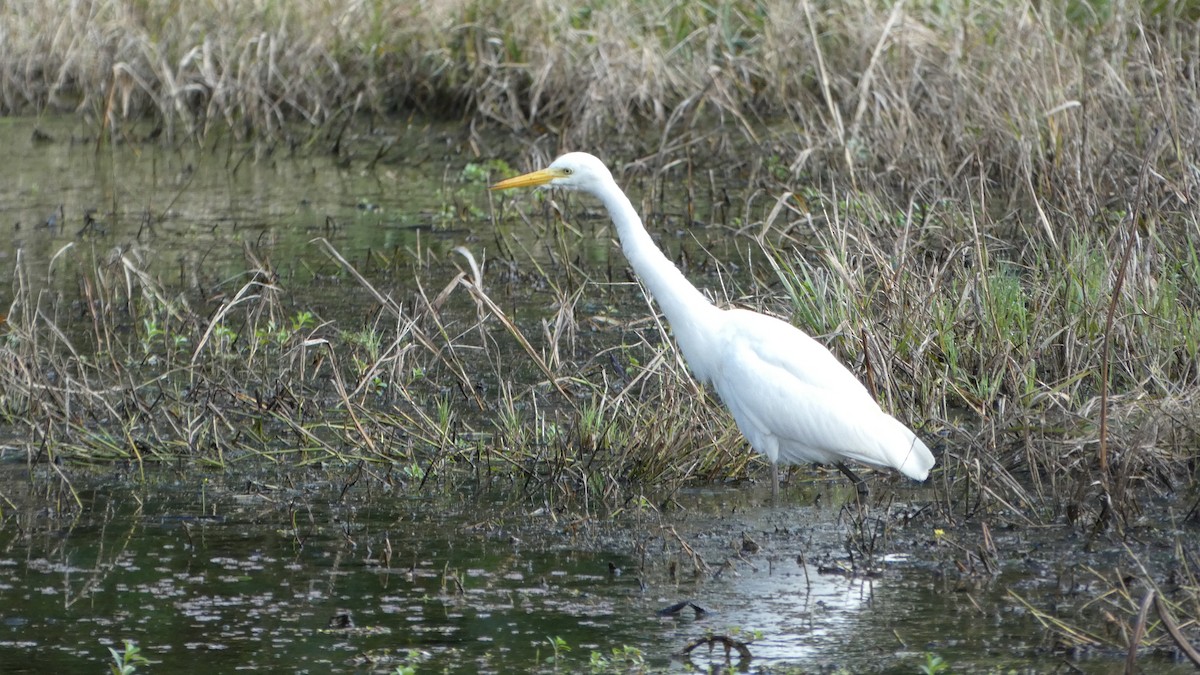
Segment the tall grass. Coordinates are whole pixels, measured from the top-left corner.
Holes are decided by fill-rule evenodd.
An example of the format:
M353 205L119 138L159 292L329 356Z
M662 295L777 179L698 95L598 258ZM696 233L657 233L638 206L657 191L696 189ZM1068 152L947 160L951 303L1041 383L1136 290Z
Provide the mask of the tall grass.
M203 138L217 130L271 142L300 133L337 136L359 120L416 112L467 119L465 147L481 153L502 145L479 132L488 127L522 135L536 158L566 147L602 146L608 155L635 158L619 168L625 181L648 176L655 191L669 178L688 194L690 220L707 171L710 202L723 202L713 171L774 202L766 214L750 198L740 212L726 201L718 218L757 234L776 271L775 282L743 291L758 298L785 295L803 327L828 337L835 350L860 367L892 408L951 424L961 412L1021 428L1030 414L1057 413L1077 443L1052 462L1061 467L1088 453L1111 416L1134 415L1144 401L1188 400L1196 382L1196 252L1199 131L1200 9L1191 2L967 3L682 2L572 4L547 2L331 3L116 1L52 4L15 0L0 7L0 111L9 112L79 111L93 120L101 138L131 139L134 121L150 118L174 140ZM441 324L432 310L421 333L414 318L392 310L392 337L364 334L351 361L385 379L402 375L416 353L435 354L434 368L469 392L468 367L451 346L473 335ZM252 264L251 279L226 311L269 333L289 321L272 302L274 283ZM226 345L249 349L250 364L271 350L212 320L187 340L202 343L182 367L195 369ZM547 385L567 400L560 350L505 323ZM164 293L145 291L158 307L146 334L176 336L188 314ZM96 314L92 334L96 348L121 367L133 354L117 355L111 320ZM1157 439L1130 439L1115 450L1117 463L1155 461ZM38 331L40 312L13 316L29 344L70 342ZM96 295L146 280L130 271L108 280L98 270L85 288ZM349 400L370 388L347 373L336 397ZM499 316L473 281L463 279L483 314ZM565 313L549 342L577 339ZM1037 478L1046 462L1028 451L1023 464ZM475 349L494 355L494 339L481 330ZM330 337L318 330L306 348L327 350ZM595 414L613 410L602 395L588 398ZM412 406L422 426L439 416ZM571 308L581 292L577 285L560 303ZM46 404L26 386L28 405ZM73 420L64 408L50 418Z
M355 114L406 111L465 118L521 133L538 128L572 147L611 146L621 137L634 151L687 146L714 134L777 147L786 167L836 166L857 180L883 180L902 187L934 183L951 192L969 176L999 187L1000 200L1076 190L1118 196L1154 134L1166 140L1155 146L1158 189L1185 193L1189 149L1196 146L1197 7L1191 2L1001 3L822 3L784 1L701 3L667 0L589 4L464 0L430 3L228 2L181 3L156 0L54 4L17 0L0 7L0 112L80 110L106 126L148 115L177 137L222 129L267 138L286 135L289 121L338 127ZM709 147L726 158L743 145L720 142Z
M56 264L72 271L82 301L33 289L21 260L13 300L0 335L0 414L30 464L116 462L136 465L183 461L225 469L249 461L296 465L358 463L414 490L464 481L519 481L524 494L539 501L563 499L586 506L620 503L642 489L668 494L688 479L741 476L751 458L727 423L704 412L712 405L695 387L665 344L633 343L577 361L555 355L592 352L578 344L574 304L567 304L542 336L516 324L484 291L483 275L474 261L434 294L417 290L401 304L375 287L332 247L321 245L326 264L341 265L373 298L364 323L326 321L308 311L289 311L293 294L270 266L248 255L246 273L215 295L220 301L202 315L187 291L169 286L149 273L153 256L118 255L99 261L71 246L56 255ZM607 378L610 363L628 363Z
M1196 366L1200 324L1200 284L1193 267L1194 237L1200 225L1193 214L1169 229L1064 230L1060 248L1007 243L987 234L1004 225L945 205L919 222L868 202L847 208L843 203L811 202L804 208L790 201L791 225L768 230L779 238L769 243L783 291L796 309L797 322L824 336L850 363L873 363L872 379L884 399L918 419L995 418L1026 430L1046 426L1039 421L1047 415L1074 430L1069 435L1094 439L1102 382L1102 359L1110 297L1117 296L1107 379L1122 415L1134 415L1117 433L1135 435L1119 444L1122 462L1153 463L1170 453L1145 426L1149 401L1191 401L1200 382ZM1116 288L1117 273L1127 246L1132 250L1123 286ZM1044 455L1031 461L1057 464L1067 457ZM882 234L894 228L904 235Z

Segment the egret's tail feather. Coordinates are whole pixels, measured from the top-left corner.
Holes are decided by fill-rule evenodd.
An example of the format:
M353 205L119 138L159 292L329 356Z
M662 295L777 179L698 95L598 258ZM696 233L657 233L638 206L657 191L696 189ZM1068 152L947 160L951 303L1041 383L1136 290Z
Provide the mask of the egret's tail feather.
M926 480L931 469L935 465L935 460L930 450L921 439L913 435L909 448L896 468L907 477L920 481Z

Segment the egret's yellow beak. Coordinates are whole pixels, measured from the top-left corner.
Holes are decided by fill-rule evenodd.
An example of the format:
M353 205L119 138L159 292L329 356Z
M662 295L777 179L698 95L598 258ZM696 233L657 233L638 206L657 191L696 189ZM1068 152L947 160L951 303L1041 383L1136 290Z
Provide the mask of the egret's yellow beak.
M491 186L490 190L502 190L514 188L529 187L535 187L545 185L555 178L563 177L561 171L550 169L543 169L504 180Z

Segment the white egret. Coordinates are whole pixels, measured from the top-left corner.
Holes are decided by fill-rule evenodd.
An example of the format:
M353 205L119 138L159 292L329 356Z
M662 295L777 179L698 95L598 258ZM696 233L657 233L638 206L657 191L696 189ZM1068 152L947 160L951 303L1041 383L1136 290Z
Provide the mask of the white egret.
M546 168L493 184L492 190L539 186L557 187L588 193L603 202L616 228L623 254L666 316L677 343L694 377L714 387L750 445L775 465L807 462L836 464L865 493L865 485L843 462L847 460L894 469L915 480L924 481L935 461L927 446L906 426L884 412L862 384L825 347L786 321L743 309L720 309L712 304L655 245L631 203L600 159L586 153L575 152L562 155Z

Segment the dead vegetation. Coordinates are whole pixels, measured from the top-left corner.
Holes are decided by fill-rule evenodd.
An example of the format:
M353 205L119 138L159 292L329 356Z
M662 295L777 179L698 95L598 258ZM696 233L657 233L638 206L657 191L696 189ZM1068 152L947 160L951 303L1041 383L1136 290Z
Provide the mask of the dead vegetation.
M185 460L222 469L257 460L293 466L315 463L357 464L373 475L416 489L466 480L513 482L532 498L612 505L630 497L627 486L670 491L690 479L741 475L750 459L725 419L708 414L712 405L687 377L665 341L632 343L575 361L557 355L589 352L576 343L575 310L568 304L554 321L539 327L561 338L547 346L541 334L526 335L485 292L480 268L464 249L463 271L433 295L419 291L402 303L379 291L331 246L320 244L327 265L343 267L374 299L367 324L353 327L305 312L289 313L292 297L270 265L248 254L246 274L215 293L216 303L200 310L190 292L168 287L145 270L151 262L137 255L115 255L96 264L71 247L60 253L59 264L74 270L80 300L34 290L20 276L0 345L0 411L21 442L14 447L31 464L118 462L138 467Z
M783 167L794 172L831 165L855 179L957 193L961 183L976 177L997 194L996 207L1070 191L1095 193L1104 205L1123 195L1148 149L1155 154L1155 190L1188 195L1189 149L1196 147L1197 9L1193 3L888 3L736 2L704 5L676 0L579 6L548 2L328 3L105 1L60 6L17 0L0 10L0 112L78 111L120 134L126 121L150 116L174 138L202 137L218 129L267 140L295 132L287 123L339 127L355 116L413 111L497 126L518 133L540 128L570 147L611 146L618 137L636 151L683 149L709 134L776 147ZM743 146L724 142L715 149L725 159ZM1067 211L1081 221L1098 214Z

